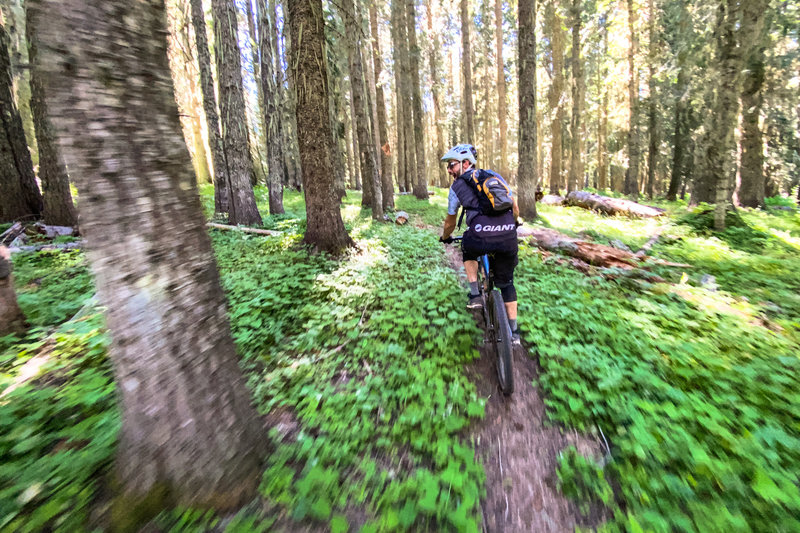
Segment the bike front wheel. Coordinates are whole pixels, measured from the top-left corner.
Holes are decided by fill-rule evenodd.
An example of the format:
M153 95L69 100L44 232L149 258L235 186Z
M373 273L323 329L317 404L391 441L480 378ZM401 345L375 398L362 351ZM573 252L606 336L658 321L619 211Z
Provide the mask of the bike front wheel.
M495 337L494 340L497 356L497 368L498 378L502 392L506 395L513 393L514 387L512 365L512 358L513 352L511 338L511 331L504 303L500 291L496 289L491 292L492 307L494 318Z

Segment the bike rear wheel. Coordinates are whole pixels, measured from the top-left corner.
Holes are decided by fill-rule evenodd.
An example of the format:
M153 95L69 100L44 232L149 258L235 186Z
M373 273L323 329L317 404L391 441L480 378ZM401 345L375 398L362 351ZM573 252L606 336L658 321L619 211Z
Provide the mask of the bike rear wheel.
M492 305L494 327L495 329L494 342L497 354L497 370L500 387L505 395L510 395L514 389L512 365L512 358L513 352L511 340L511 331L504 303L500 291L495 288L490 294L490 298Z

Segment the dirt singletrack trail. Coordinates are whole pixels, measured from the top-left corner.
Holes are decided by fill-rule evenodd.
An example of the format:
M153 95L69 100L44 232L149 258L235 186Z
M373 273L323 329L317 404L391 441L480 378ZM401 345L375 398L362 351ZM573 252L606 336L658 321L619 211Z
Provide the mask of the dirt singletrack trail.
M486 533L507 532L527 532L542 533L574 531L576 526L591 527L599 524L603 520L600 510L592 509L588 517L582 516L576 505L558 492L556 470L559 452L571 444L586 456L602 457L603 449L600 443L557 426L546 427L545 407L540 392L533 384L539 370L537 362L529 356L526 347L514 347L513 363L515 392L506 398L499 389L495 367L494 348L479 346L480 358L467 369L469 377L476 385L479 395L487 400L485 418L473 426L470 436L474 443L476 456L485 467L487 495L481 505L483 517L482 528ZM460 249L448 245L447 253L451 266L463 276Z

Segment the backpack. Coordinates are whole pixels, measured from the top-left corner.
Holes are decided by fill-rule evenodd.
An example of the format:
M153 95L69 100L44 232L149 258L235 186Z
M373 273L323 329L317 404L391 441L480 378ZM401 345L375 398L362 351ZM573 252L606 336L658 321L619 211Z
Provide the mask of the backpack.
M503 214L513 208L512 192L510 188L501 176L491 171L475 168L469 178L464 179L476 193L479 203L481 212L486 215L494 216Z

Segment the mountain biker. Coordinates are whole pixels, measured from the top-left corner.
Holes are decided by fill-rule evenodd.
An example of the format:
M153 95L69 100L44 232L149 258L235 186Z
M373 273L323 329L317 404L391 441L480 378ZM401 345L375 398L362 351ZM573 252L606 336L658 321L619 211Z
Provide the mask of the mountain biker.
M514 208L500 215L487 215L481 211L476 190L469 183L477 161L477 150L471 144L460 144L453 147L442 156L441 160L447 162L447 171L454 179L449 191L448 208L440 241L451 242L450 237L456 227L459 207L464 206L466 217L467 228L463 235L462 246L462 257L470 288L467 307L471 309L480 309L481 303L477 279L478 267L477 259L480 255L487 254L494 274L495 285L501 292L512 332L512 341L516 344L520 344L517 320L517 296L513 281L514 270L518 262L518 246L516 230L516 220L520 212L516 199L512 197ZM495 172L484 170L492 175L500 177Z

